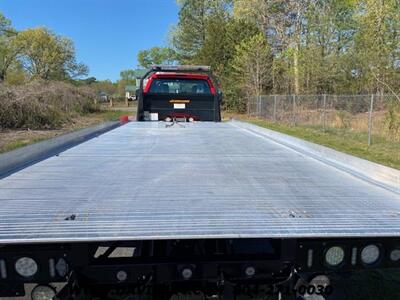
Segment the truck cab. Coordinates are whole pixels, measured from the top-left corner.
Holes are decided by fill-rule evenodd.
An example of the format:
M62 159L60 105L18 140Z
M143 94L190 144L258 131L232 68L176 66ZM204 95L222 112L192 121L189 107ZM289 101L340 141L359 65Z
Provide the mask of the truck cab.
M140 88L137 92L138 104L137 121L212 121L217 122L221 121L220 106L222 95L218 88L217 83L212 74L210 66L153 66L145 75L141 80Z

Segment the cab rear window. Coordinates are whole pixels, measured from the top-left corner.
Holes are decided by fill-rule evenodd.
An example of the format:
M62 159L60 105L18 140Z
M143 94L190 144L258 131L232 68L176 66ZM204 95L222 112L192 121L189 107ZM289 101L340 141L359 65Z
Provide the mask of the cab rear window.
M210 87L206 80L196 79L175 79L157 78L152 81L150 88L150 93L171 94L211 94Z

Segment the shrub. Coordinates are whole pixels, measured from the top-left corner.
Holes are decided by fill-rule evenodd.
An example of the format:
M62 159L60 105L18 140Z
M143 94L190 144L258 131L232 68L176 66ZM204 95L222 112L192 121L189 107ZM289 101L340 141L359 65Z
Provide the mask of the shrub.
M20 128L43 129L49 129L58 128L76 114L83 114L98 111L99 107L93 102L97 95L93 90L87 87L78 87L62 82L51 82L38 81L19 86L10 86L0 85L0 128Z

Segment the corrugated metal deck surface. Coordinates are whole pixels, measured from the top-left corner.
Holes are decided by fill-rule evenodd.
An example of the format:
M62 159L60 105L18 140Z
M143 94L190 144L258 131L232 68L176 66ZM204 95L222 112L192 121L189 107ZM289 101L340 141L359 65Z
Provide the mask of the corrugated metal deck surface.
M135 240L140 239L196 238L293 237L380 236L400 236L400 195L394 193L350 175L267 139L256 136L241 128L228 123L201 123L177 125L167 129L163 123L133 123L118 128L14 174L0 181L0 243L13 243L65 241ZM65 220L74 214L75 220Z

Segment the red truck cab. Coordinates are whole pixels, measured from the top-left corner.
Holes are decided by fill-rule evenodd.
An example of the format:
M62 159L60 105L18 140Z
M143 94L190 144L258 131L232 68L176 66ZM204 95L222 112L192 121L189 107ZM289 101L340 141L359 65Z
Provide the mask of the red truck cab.
M138 106L137 121L155 121L159 120L164 121L178 120L193 121L221 121L220 110L221 95L217 87L210 71L210 67L194 66L153 66L142 79L138 95Z

